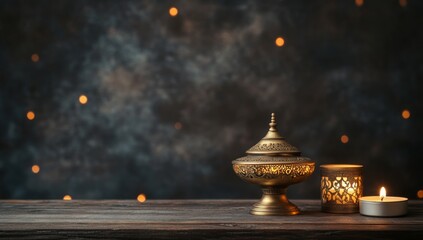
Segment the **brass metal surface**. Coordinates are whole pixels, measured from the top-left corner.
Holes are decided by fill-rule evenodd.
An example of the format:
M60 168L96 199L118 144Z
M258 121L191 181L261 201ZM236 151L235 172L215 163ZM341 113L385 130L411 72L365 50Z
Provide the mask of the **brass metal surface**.
M301 182L310 176L314 171L316 163L308 158L301 156L301 152L295 147L285 141L285 138L281 136L276 127L275 115L272 112L269 131L258 143L246 151L248 155L232 161L234 172L243 180L247 182L259 185L262 187L263 194L261 199L258 203L254 204L250 213L256 215L295 215L300 213L299 209L287 199L286 194L287 187L293 184Z
M363 190L362 179L362 165L342 164L328 164L326 165L321 165L321 195L322 211L333 213L356 213L359 209L359 199L362 195Z

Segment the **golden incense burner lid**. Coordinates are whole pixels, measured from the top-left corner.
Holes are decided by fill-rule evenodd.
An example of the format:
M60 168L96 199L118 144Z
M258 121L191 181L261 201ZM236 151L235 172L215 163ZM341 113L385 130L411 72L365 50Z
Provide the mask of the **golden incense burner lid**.
M272 155L293 156L300 156L301 152L297 148L286 142L284 137L279 133L276 127L277 125L275 119L275 115L273 112L271 115L271 121L269 124L269 129L267 134L256 144L245 152L248 154L255 155Z

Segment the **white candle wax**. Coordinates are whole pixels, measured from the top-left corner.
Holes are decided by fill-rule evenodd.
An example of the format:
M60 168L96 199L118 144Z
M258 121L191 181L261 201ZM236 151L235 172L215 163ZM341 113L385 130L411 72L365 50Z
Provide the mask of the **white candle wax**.
M387 196L382 200L380 196L367 196L359 198L359 208L360 214L368 216L385 217L392 217L406 215L407 211L408 198L401 197Z

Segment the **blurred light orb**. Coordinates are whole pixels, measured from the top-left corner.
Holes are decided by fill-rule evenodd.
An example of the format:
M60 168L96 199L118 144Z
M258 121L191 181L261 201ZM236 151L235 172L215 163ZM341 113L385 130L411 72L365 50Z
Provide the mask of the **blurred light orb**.
M406 7L407 5L407 0L399 0L399 5L402 7Z
M84 104L83 105L87 103L88 101L88 99L86 95L80 95L79 100L80 104Z
M284 45L285 41L282 37L278 37L277 39L276 37L275 43L278 47L282 47Z
M342 135L340 139L343 144L345 144L349 142L349 137L348 136L344 134L345 135Z
M402 117L405 119L409 119L411 115L410 111L406 109L405 108L402 112Z
M423 199L423 189L419 190L417 193L417 197L421 199L422 197Z
M178 130L180 130L182 127L182 123L181 122L177 122L174 124L174 128Z
M69 195L65 195L63 198L63 200L68 201L72 200L72 197Z
M40 170L40 167L37 165L33 165L31 169L34 174L38 174Z
M145 194L139 194L137 197L137 201L141 203L145 202L146 201L146 197Z
M175 7L171 7L169 10L169 15L173 17L177 16L178 14L178 9Z
M355 2L356 6L360 7L364 4L364 0L355 0Z
M40 59L38 54L32 54L31 56L31 60L34 62L38 62L39 60Z
M35 118L35 113L32 111L28 111L26 115L27 119L30 120L34 120Z

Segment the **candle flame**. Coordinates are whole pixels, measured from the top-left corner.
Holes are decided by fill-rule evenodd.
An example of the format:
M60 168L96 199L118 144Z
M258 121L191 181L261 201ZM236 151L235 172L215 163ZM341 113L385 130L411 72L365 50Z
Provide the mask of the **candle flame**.
M380 198L382 202L383 200L386 196L386 189L383 187L381 187L380 192Z

